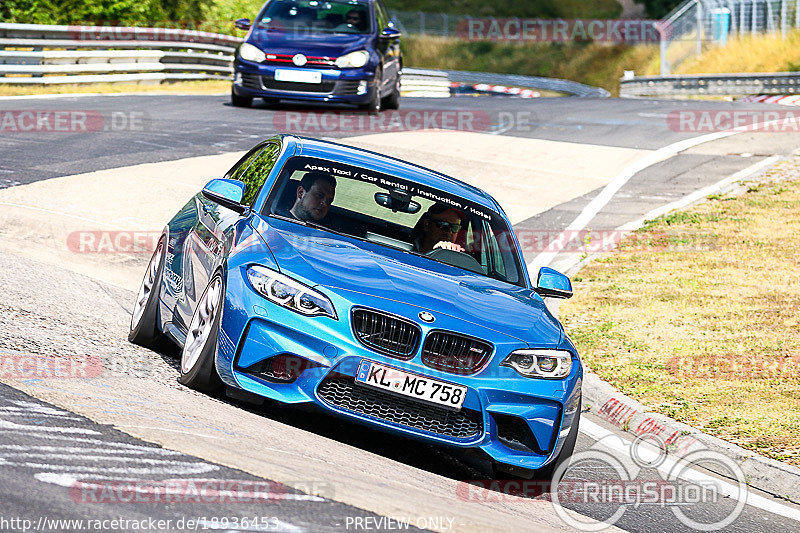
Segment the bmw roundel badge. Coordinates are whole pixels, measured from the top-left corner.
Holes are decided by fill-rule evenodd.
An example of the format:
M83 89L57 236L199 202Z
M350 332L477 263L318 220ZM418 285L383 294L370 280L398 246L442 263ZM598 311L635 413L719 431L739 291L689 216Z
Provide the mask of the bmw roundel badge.
M422 311L418 314L419 318L423 321L427 323L431 323L435 321L435 318L431 313Z

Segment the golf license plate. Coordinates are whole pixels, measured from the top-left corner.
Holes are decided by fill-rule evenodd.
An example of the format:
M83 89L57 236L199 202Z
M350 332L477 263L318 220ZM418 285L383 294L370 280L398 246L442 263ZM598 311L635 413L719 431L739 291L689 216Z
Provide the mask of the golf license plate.
M467 388L462 386L433 379L425 376L404 371L362 358L354 381L360 384L447 407L456 410L460 409L465 399Z
M318 71L305 70L275 69L275 81L307 83L321 83L322 79L322 73Z

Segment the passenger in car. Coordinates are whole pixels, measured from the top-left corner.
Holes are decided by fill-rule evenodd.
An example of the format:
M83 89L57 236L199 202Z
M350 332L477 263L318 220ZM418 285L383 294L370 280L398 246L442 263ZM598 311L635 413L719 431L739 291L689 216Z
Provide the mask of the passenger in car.
M443 203L435 203L419 218L412 232L414 251L424 254L438 248L460 252L465 252L464 248L455 242L457 236L462 227L462 222L465 218L464 213Z
M327 173L313 171L305 173L296 191L296 199L289 213L298 220L320 222L325 218L334 199L336 184L335 178Z

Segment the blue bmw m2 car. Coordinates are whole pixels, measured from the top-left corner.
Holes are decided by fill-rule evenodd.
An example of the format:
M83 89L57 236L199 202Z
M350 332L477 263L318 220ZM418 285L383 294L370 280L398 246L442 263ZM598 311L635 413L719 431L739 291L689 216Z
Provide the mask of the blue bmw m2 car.
M254 97L264 98L267 103L285 99L355 104L366 110L377 112L382 108L399 109L402 60L400 48L400 32L392 25L382 0L268 0L254 20L241 19L236 22L238 28L249 30L235 57L231 101L234 106L250 106Z
M549 474L573 453L580 416L582 366L575 347L544 303L543 297L568 298L573 294L569 278L543 267L532 284L509 221L494 198L478 188L408 162L330 142L282 135L267 139L248 152L223 178L212 180L180 210L166 226L148 266L133 311L129 339L137 344L154 345L164 337L181 347L180 382L207 392L227 387L227 393L292 404L306 404L380 430L453 448L484 458L499 473L528 477Z

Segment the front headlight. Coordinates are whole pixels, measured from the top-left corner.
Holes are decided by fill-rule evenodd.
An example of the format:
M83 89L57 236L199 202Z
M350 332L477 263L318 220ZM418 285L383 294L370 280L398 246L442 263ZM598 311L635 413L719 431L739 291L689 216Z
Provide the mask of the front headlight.
M262 62L266 60L266 55L264 51L253 45L248 43L243 43L239 49L239 57L242 59L253 62Z
M304 315L311 316L328 316L338 321L338 318L333 305L327 297L318 291L295 280L263 266L253 265L247 269L247 275L251 285L256 291L272 302Z
M572 367L572 355L569 351L544 349L540 350L523 349L514 351L502 361L501 366L507 366L512 368L522 375L528 377L558 379L563 378L569 375Z
M359 68L365 66L369 59L369 53L365 50L354 51L336 59L335 65L341 68Z

